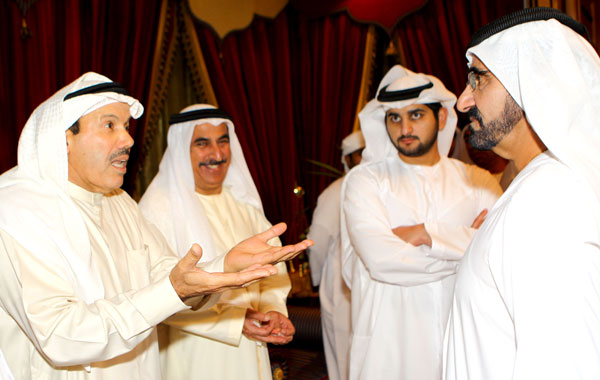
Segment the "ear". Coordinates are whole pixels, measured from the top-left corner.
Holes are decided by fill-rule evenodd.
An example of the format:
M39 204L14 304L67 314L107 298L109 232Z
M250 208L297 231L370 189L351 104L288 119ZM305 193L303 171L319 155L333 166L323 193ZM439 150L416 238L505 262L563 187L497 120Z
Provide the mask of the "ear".
M446 124L447 119L448 115L448 111L447 108L443 107L439 109L438 114L438 120L439 130L443 130Z
M70 144L71 142L73 137L73 133L69 130L68 130L65 132L66 136L67 154L71 153L70 152Z

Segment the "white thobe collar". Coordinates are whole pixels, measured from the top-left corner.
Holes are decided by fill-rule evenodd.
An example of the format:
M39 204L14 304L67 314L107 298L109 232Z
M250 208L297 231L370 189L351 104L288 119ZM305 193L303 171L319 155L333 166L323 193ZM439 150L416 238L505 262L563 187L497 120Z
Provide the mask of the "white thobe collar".
M85 203L93 207L98 209L101 207L101 203L104 196L103 193L92 192L85 189L69 181L68 185L69 187L69 194L72 198Z
M435 174L443 164L443 161L448 160L448 158L444 156L440 157L439 161L432 165L427 165L411 164L404 161L397 155L395 158L400 162L400 164L404 166L417 173L425 175Z

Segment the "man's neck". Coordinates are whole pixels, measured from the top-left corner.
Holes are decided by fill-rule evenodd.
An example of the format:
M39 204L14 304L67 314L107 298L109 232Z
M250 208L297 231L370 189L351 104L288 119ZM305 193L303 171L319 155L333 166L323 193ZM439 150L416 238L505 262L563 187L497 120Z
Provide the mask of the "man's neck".
M410 165L430 166L434 166L436 164L440 161L440 156L437 147L432 147L432 149L424 155L416 157L402 155L400 152L398 155L402 161Z
M212 189L208 190L204 189L201 189L197 187L195 189L196 193L206 196L220 195L222 192L223 187L222 186L217 189Z
M518 173L532 160L540 154L546 151L547 147L543 143L527 121L524 119L513 128L513 130L492 150L500 156L513 161Z

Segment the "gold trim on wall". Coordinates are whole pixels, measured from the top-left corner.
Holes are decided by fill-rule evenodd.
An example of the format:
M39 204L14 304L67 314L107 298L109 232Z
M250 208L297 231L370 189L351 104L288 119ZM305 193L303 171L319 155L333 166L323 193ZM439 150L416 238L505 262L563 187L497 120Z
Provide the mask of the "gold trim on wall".
M217 101L210 79L197 35L192 17L188 10L181 6L182 11L183 31L182 35L183 49L185 53L185 57L188 63L194 63L187 65L191 72L192 80L192 85L197 96L202 99L206 99L206 102L218 107Z
M143 127L144 131L142 146L140 150L139 160L140 164L137 169L135 184L135 188L131 196L138 201L151 179L146 178L150 164L148 155L152 148L159 120L161 108L164 104L166 99L169 76L173 66L177 42L177 17L176 12L173 8L177 5L167 0L163 0L161 6L160 18L157 39L152 64L152 68L150 84L150 91L146 109L146 119Z
M365 44L365 52L363 62L362 76L359 95L356 110L356 114L353 129L354 132L360 129L360 122L358 116L359 113L369 100L367 98L369 94L369 90L372 84L374 67L375 66L376 50L376 35L375 26L370 25L368 31Z

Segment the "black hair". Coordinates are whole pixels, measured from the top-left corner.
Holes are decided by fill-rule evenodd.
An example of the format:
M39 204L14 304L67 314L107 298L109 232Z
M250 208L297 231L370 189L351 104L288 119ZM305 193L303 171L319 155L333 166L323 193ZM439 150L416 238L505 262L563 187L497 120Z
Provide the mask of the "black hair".
M439 121L439 111L442 107L442 104L439 102L435 102L437 103L425 103L424 105L431 109L436 119L436 121Z
M73 135L77 135L80 131L80 127L79 120L76 121L76 122L72 124L72 126L67 129L67 130L71 131Z

